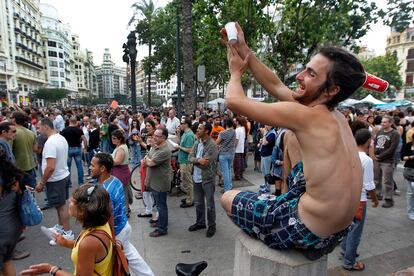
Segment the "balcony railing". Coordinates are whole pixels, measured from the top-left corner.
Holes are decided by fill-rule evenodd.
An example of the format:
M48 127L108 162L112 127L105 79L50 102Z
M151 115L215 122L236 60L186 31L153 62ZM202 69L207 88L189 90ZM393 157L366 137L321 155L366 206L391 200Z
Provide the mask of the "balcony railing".
M39 69L44 69L44 67L32 61L22 57L18 56L15 57L16 61L20 61L28 64Z

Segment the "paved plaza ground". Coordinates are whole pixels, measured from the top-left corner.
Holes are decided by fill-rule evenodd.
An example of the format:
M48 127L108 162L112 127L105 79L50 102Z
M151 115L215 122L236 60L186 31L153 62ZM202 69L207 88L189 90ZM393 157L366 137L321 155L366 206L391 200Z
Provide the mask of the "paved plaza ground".
M239 230L225 214L219 203L221 194L217 188L216 191L217 233L212 239L205 236L205 230L200 230L196 232L187 232L188 227L195 222L195 208L183 209L179 207L181 197L168 196L169 218L169 235L150 239L149 234L152 230L146 218L138 218L137 214L143 210L142 201L134 200L130 221L133 231L132 242L157 276L175 275L174 270L176 263L185 262L189 263L204 260L208 261L208 266L202 276L227 276L232 275L234 259L234 239ZM369 207L363 236L358 251L360 258L366 265L365 271L351 273L341 268L342 261L338 247L328 258L329 276L340 275L388 275L414 266L414 222L407 218L405 210L405 183L402 177L401 165L396 172L395 177L401 191L401 195L395 197L395 208L385 209L380 207L376 209ZM40 231L40 226L29 228L26 232L27 239L18 244L17 248L31 251L31 257L14 262L18 272L34 263L49 262L58 265L69 271L74 271L70 259L70 250L63 248L49 246L47 238ZM254 166L250 165L245 174L246 181L242 182L242 189L257 191L263 179L262 175L252 170ZM49 209L45 211L45 218L41 225L52 226L57 222L56 210ZM410 269L394 275L414 275L414 269ZM80 230L80 225L71 220L76 236ZM72 171L77 171L73 166Z

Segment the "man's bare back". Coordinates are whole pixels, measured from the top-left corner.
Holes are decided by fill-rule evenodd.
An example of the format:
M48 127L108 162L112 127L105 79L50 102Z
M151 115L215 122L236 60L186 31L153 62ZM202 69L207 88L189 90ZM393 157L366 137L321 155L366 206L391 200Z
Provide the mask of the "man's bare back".
M350 129L343 115L336 111L330 111L323 106L316 106L319 119L315 119L314 126L310 133L297 132L296 135L301 146L302 158L306 183L306 191L301 197L299 203L299 215L307 227L317 235L322 237L330 235L344 229L350 225L358 207L362 183L362 171L355 142Z

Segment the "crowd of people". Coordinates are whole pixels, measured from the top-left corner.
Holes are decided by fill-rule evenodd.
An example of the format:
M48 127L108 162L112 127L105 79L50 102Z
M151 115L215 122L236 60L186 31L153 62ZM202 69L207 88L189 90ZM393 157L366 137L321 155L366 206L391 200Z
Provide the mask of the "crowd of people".
M42 209L57 208L58 221L52 229L60 236L50 241L51 246L57 244L67 247L67 242L76 239L69 225L70 207L67 203L70 188L83 187L87 182L102 184L109 193L113 208L115 234L122 237L127 251L131 248L132 253L126 255L132 260L137 259L138 266L150 275L151 271L130 242L131 228L127 222L134 196L130 187L130 169L140 164L145 171L143 190L135 194L135 198L144 200L145 211L137 215L142 218L148 217L154 230L149 236L156 237L168 234L168 217L167 194L171 189L171 159L176 158L180 167L181 187L185 194L181 204L182 208L196 207L196 222L187 229L193 231L207 228L206 237L212 237L216 231L214 195L216 186L221 186L221 193L232 190L234 182L241 180L249 157L254 159L254 170L263 174L263 184L259 192L279 195L289 190L287 180L288 174L301 158L295 135L288 130L258 123L241 116L234 116L230 110L223 113L207 109L177 118L174 109L143 111L133 115L128 109L104 109L90 108L13 110L3 108L0 126L0 155L20 172L22 190L26 185L46 194ZM350 109L341 110L356 138L357 146L368 146L365 150L373 160L373 166L368 166L365 172L371 170L377 192L368 194L373 200L385 198L383 208L393 207L393 196L400 193L392 175L399 160L405 160L405 168L414 170L414 151L413 147L414 117L411 110L390 112ZM404 173L407 180L407 211L409 219L414 220L414 195L409 173ZM29 252L13 250L6 259L28 257ZM76 173L77 185L71 183L70 173ZM358 139L361 129L365 129L369 135ZM169 144L168 137L173 137L178 143ZM72 168L72 158L76 165ZM373 190L370 185L366 190ZM63 126L58 125L63 120Z
M142 109L136 114L127 108L94 107L74 108L3 108L0 119L0 218L9 221L0 232L0 268L3 275L16 275L11 260L27 257L30 253L15 251L16 243L23 238L17 208L19 195L26 188L46 195L41 209L56 208L58 222L46 231L53 233L49 244L71 248L75 275L111 275L114 258L111 235L121 242L132 275L155 275L130 241L133 232L128 220L134 198L143 202L146 210L137 217L147 218L154 229L148 236L155 238L168 234L169 216L167 198L172 186L173 169L179 169L184 196L180 208L195 208L196 220L187 231L206 230L206 238L212 238L217 231L214 195L218 185L222 194L221 203L233 222L249 234L274 249L301 248L309 259L314 260L330 252L341 242L345 270L364 270L364 264L356 260L356 252L361 236L366 214L366 201L370 197L375 208L383 200L382 208L394 207L394 196L400 193L393 176L397 164L404 159L404 177L407 182L407 213L409 219L414 220L414 118L412 110L383 111L346 109L339 112L335 107L364 83L366 75L360 62L352 55L342 49L331 47L322 48L296 77L300 88L291 92L249 49L238 24L238 45L226 44L231 76L226 97L228 108L225 112L208 109L201 109L178 117L174 108L160 108ZM244 95L240 79L247 67L263 87L281 102L269 104L253 101ZM262 174L263 183L258 191L237 191L232 184L243 180L249 157L253 158L254 170ZM72 275L53 265L45 263L29 267L22 275L49 273L55 275ZM131 169L140 166L141 191L134 195L131 186ZM83 229L76 240L70 225L70 215L80 222ZM75 162L77 183L72 183L72 158Z

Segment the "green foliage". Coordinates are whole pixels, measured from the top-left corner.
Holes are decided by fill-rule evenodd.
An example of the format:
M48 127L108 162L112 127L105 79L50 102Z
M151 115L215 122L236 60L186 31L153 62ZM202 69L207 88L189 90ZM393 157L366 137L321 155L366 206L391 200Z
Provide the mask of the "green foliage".
M151 93L151 102L153 106L155 106L159 107L165 102L164 97L160 96L155 93ZM148 101L148 95L146 94L143 95L145 96L137 98L137 103L140 105L146 105Z
M362 88L354 93L353 98L357 99L361 99L365 97L372 93L375 98L382 99L388 96L392 96L389 94L395 92L390 90L393 85L398 90L402 87L403 81L399 73L401 66L395 54L389 53L385 54L387 55L380 56L365 60L362 60L364 67L367 72L383 79L389 82L390 87L386 93L376 93Z
M301 0L199 0L192 3L192 28L195 72L197 65L206 65L206 82L198 85L199 93L208 98L208 91L217 86L223 86L229 79L226 56L226 50L220 43L219 31L228 21L238 21L244 31L248 45L269 67L276 71L279 76L283 81L293 81L289 76L289 70L294 63L307 63L319 46L328 44L348 47L358 51L358 40L368 32L372 24L378 20L380 13L377 7L372 1L358 0L331 1L325 0L306 1ZM167 80L176 73L176 30L177 7L180 12L182 1L175 0L153 14L151 18L151 34L148 33L149 28L147 23L138 21L136 27L140 44L146 44L150 35L154 48L154 54L144 60L145 70L153 69L160 80ZM243 88L252 87L252 77L247 74L243 78ZM183 22L182 14L178 12L178 17L181 27ZM181 54L185 51L180 41Z
M34 91L34 98L37 99L41 99L46 101L47 102L55 102L63 99L68 97L67 96L71 93L69 91L65 89L51 88L44 88Z
M154 4L152 0L144 1L146 0L142 0L139 2L135 3L130 7L134 9L133 15L128 24L129 26L136 22L136 28L139 33L138 40L140 44L150 44L152 40L153 36L152 27L151 21L157 11Z
M143 66L145 74L149 77L147 78L150 79L153 70L152 61L152 47L155 34L155 31L153 27L153 19L158 11L158 9L155 9L155 6L152 0L144 1L146 0L142 0L138 3L134 3L131 7L135 10L133 16L129 22L129 26L134 22L136 22L136 31L138 34L138 43L142 45L144 44L148 45L148 58L144 62ZM149 86L148 96L148 105L152 106L151 99L151 89ZM147 83L150 83L149 79Z
M377 7L373 2L370 3L364 0L340 1L315 1L287 0L285 1L272 1L276 6L275 10L272 16L272 20L267 28L265 47L263 53L266 60L271 67L275 69L279 76L283 81L287 79L291 64L299 63L306 64L317 50L317 48L323 45L328 45L347 46L354 50L357 50L357 41L366 34L370 28L371 24L376 22L378 18Z
M387 11L380 11L380 15L384 20L385 25L392 27L398 32L403 32L407 28L408 28L410 24L413 20L414 10L414 2L411 0L388 0Z

